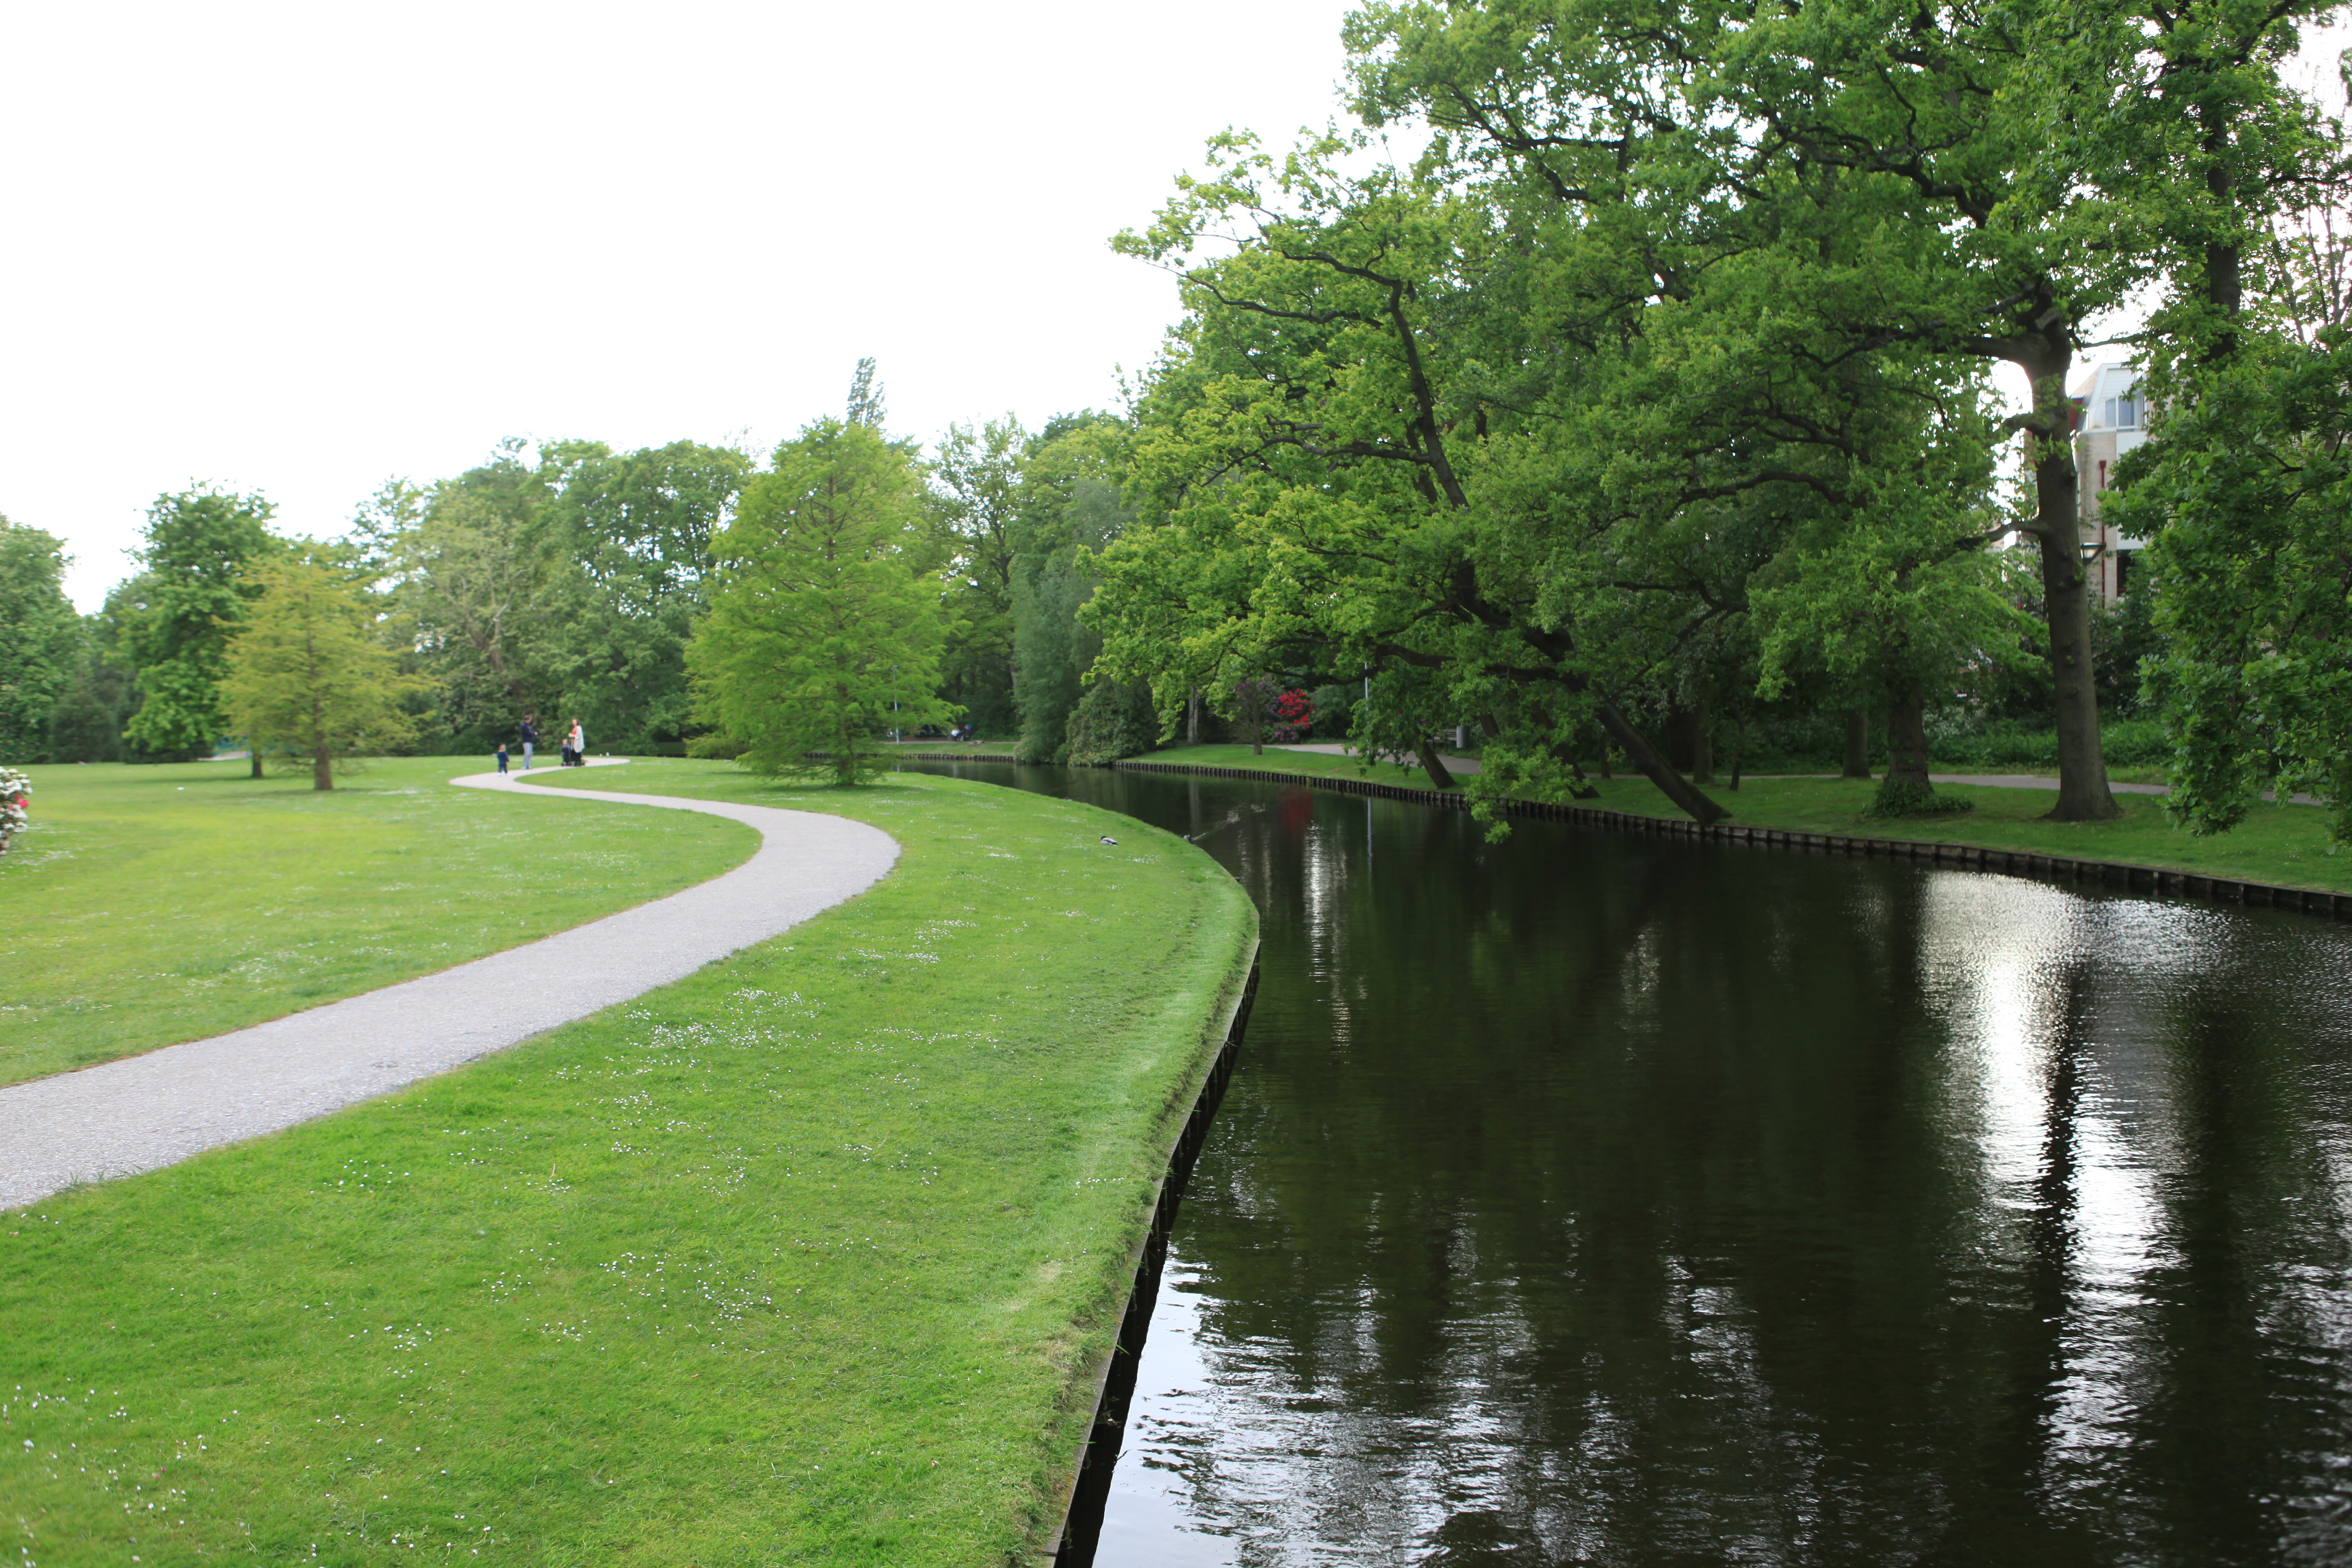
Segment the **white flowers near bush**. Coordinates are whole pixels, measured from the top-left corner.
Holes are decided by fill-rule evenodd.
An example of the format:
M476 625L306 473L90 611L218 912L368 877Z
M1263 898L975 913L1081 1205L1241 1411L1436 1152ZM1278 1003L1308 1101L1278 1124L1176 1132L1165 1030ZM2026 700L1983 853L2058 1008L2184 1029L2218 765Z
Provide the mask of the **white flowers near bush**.
M16 769L0 767L0 854L5 853L15 837L26 827L29 819L29 797L32 786L28 776Z

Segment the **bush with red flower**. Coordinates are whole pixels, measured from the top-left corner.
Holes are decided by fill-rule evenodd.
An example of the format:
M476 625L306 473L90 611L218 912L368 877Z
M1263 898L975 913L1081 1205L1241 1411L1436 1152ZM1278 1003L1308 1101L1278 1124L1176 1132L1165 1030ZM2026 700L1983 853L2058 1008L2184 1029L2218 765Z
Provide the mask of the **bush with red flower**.
M29 819L29 797L32 786L28 776L16 769L0 767L0 854L5 853L15 837L26 827Z
M1270 704L1269 717L1272 726L1272 740L1285 743L1303 739L1310 732L1313 721L1312 703L1307 692L1295 689L1280 693Z

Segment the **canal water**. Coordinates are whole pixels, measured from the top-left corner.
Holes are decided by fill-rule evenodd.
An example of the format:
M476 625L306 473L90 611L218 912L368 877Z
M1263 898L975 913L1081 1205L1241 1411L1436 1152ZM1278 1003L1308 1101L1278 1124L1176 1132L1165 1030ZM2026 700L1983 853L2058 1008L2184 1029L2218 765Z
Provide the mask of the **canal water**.
M1184 1197L1099 1542L1099 1568L1690 1564L2339 1564L2352 1562L2352 932L2308 917L2084 890L2011 877L1653 840L1528 822L1494 845L1462 814L1279 785L1100 771L955 767L955 773L1093 801L1191 837L1234 871L1264 911L1262 980L1242 1059Z

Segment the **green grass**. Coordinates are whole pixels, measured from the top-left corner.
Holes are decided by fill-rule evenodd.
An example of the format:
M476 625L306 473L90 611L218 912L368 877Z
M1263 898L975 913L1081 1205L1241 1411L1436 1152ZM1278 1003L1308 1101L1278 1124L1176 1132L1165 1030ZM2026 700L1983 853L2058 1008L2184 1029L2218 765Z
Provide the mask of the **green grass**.
M12 931L0 957L0 1085L248 1026L510 947L702 881L748 858L759 839L747 826L690 813L611 810L564 799L520 800L445 783L480 767L449 757L374 762L324 794L311 790L308 769L251 781L244 763L33 767L32 826L0 861L0 900Z
M427 1084L278 1135L0 1218L0 1513L37 1563L192 1563L228 1555L321 1563L992 1564L1035 1548L1052 1527L1152 1185L1255 921L1245 897L1205 854L1167 835L1087 807L962 781L901 775L856 794L771 786L722 764L663 761L565 779L572 787L669 791L840 812L884 826L904 847L898 868L868 893L693 977Z
M1288 750L1269 746L1260 754L1245 744L1208 744L1171 749L1131 759L1139 763L1165 763L1319 775L1337 775L1414 787L1428 787L1429 778L1418 764L1402 766L1387 761L1367 764L1356 756Z
M1962 815L1882 821L1864 816L1876 785L1866 781L1748 777L1735 794L1721 781L1703 788L1739 823L1790 830L1969 845L2107 861L2335 892L2352 892L2352 853L2330 853L2325 812L2305 805L2259 805L2242 826L2224 835L2200 838L2171 826L2157 796L2118 795L2124 816L2101 823L2068 824L2040 820L2054 805L2055 781L2048 790L1942 784L1937 793L1972 799L1976 809ZM1341 775L1426 788L1428 780L1420 771L1380 763L1367 773L1355 758L1269 750L1256 757L1244 745L1175 749L1137 759L1322 775ZM1684 815L1644 778L1592 779L1601 798L1582 804L1638 815L1679 817Z
M993 741L984 740L969 743L941 740L919 741L909 740L897 745L894 749L901 752L1005 759L1014 754L1018 748L1018 742L1011 740Z

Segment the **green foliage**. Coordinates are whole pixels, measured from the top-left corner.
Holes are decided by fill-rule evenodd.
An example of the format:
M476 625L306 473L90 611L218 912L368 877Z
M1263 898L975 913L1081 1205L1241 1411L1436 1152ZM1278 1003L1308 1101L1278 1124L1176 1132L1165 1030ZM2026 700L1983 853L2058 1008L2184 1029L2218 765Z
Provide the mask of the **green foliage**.
M541 456L552 492L545 507L547 549L552 557L543 613L526 656L543 671L542 687L557 693L550 710L580 718L601 747L634 752L684 733L694 722L685 652L694 624L707 609L710 540L730 517L752 460L730 449L684 441L615 456L586 443L551 462Z
M846 402L845 419L846 424L879 431L887 416L883 389L877 379L877 361L869 355L856 362Z
M137 701L135 674L126 645L126 627L131 617L142 612L152 584L151 575L142 573L113 586L100 612L82 620L83 654L51 714L50 759L63 763L153 760L132 752L122 733Z
M1360 685L1350 683L1318 686L1309 695L1312 720L1311 737L1319 741L1344 740L1350 731L1357 706L1363 694Z
M2147 689L2162 714L2173 749L2171 809L2193 833L2214 834L2242 823L2263 790L2310 791L2331 802L2336 837L2352 841L2352 333L2332 327L2308 347L2268 338L2250 342L2231 363L2180 375L2180 395L2149 442L2118 466L2117 525L2151 536L2146 557L2156 626L2167 647L2148 663Z
M1002 734L1014 727L1014 520L1022 500L1023 458L1029 437L1009 415L979 427L952 424L935 456L933 520L946 563L943 570L948 632L941 659L942 696L961 708L982 733Z
M267 526L275 508L260 495L240 496L198 489L160 497L151 509L141 561L145 570L142 603L123 623L122 643L135 670L140 704L126 726L125 739L141 754L189 759L206 755L228 726L218 686L226 671L227 647L259 589L248 573L282 546Z
M1097 676L1068 718L1065 760L1075 766L1105 766L1115 761L1149 752L1158 743L1160 728L1148 684Z
M2016 602L2031 586L2023 563L2013 553L1982 548L2002 531L1986 503L1984 466L1962 477L1923 463L1918 468L1878 476L1896 493L1820 541L1801 541L1757 574L1750 590L1760 642L1759 696L1769 701L1790 689L1795 670L1811 667L1828 675L1842 690L1866 692L1882 703L1891 697L1924 697L1933 704L1950 700L1958 687L1976 687L1987 668L2046 669L2046 662L2029 649L2034 628ZM1985 452L1984 443L1970 442L1972 456Z
M316 790L332 789L334 769L353 755L393 751L409 739L413 725L401 705L402 697L430 683L399 670L397 655L376 637L375 616L358 590L340 574L312 561L281 559L264 562L253 576L259 591L229 649L221 689L229 721L256 750L275 745L309 757Z
M83 651L82 626L61 587L64 561L62 542L46 532L0 519L0 763L38 761L51 749L50 718L77 673Z
M386 525L392 555L389 564L398 611L439 690L438 725L446 739L470 752L488 751L525 713L557 711L562 691L546 668L545 639L562 595L558 586L570 565L551 547L554 531L542 516L555 494L550 463L530 461L521 442L509 440L480 466L416 493L395 482L383 493L398 512ZM576 445L558 449L576 458L604 449Z
M1591 459L1525 489L1572 516L1587 496L1675 526L1622 531L1674 548L1610 552L1577 571L1529 531L1527 566L1569 608L1591 586L1614 585L1638 598L1697 575L1721 604L1723 578L1699 563L1759 543L1766 508L1719 505L1736 493L1770 503L1763 475L1852 490L1832 454L1874 463L1881 443L1843 416L1845 378L1874 376L1932 406L1966 366L2002 359L2028 376L2033 495L2017 525L2038 541L2067 817L2088 820L2114 811L2100 763L2088 598L2076 551L2078 521L2066 376L2093 321L2159 277L2174 285L2167 318L2186 334L2226 344L2243 248L2262 214L2328 175L2332 140L2279 75L2297 20L2325 11L2315 0L2275 5L2028 5L1928 11L1864 0L1762 8L1661 8L1627 0L1407 0L1365 6L1347 24L1360 110L1372 123L1424 116L1434 133L1422 166L1476 193L1514 247L1477 272L1476 293L1546 305L1514 352L1488 351L1496 410L1538 406L1525 388L1565 372L1589 386L1595 348L1616 344L1657 395L1619 402L1608 427L1562 418L1536 432L1539 447L1580 446ZM1678 447L1717 504L1668 510L1679 480L1644 502L1622 482ZM1650 640L1609 633L1604 640L1640 651Z
M771 469L750 479L737 517L712 542L719 573L709 615L698 628L688 654L704 719L743 746L743 764L760 773L824 773L845 785L869 780L883 763L875 740L888 728L945 722L955 710L936 696L942 629L935 585L917 572L915 555L921 547L919 482L909 453L868 426L826 419L779 447Z
M1101 636L1078 619L1077 612L1096 590L1093 557L1126 531L1133 517L1122 503L1119 483L1126 468L1129 433L1124 422L1108 415L1087 413L1057 417L1033 439L1024 456L1022 487L1009 532L1014 558L1012 590L1017 698L1021 718L1019 755L1038 762L1067 760L1068 725L1085 693L1083 679L1101 651Z
M1963 795L1939 794L1932 784L1890 773L1880 780L1864 816L1880 819L1954 815L1974 810L1974 800Z

